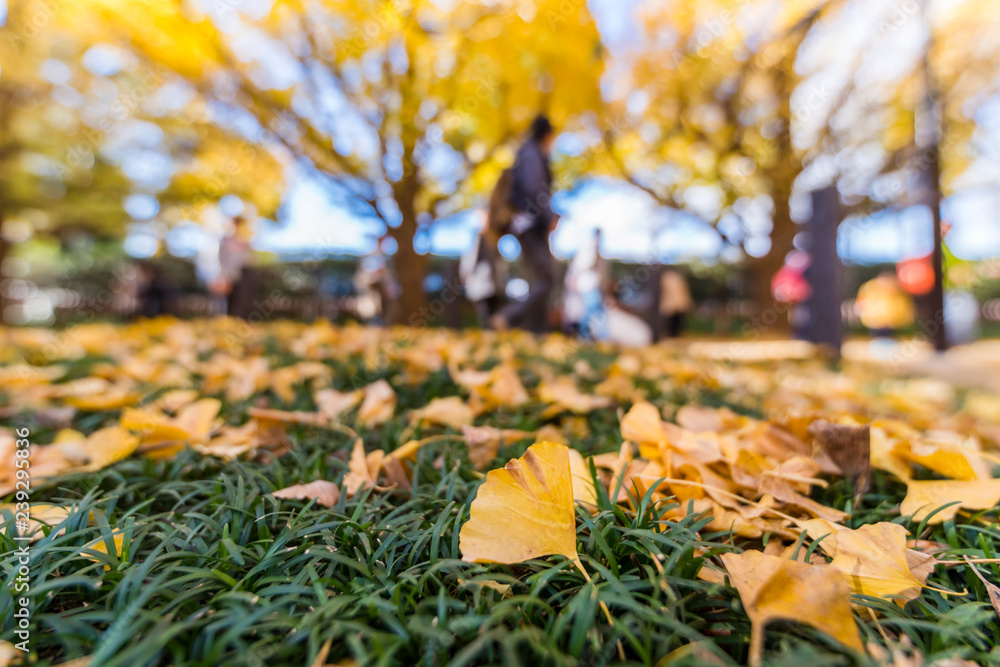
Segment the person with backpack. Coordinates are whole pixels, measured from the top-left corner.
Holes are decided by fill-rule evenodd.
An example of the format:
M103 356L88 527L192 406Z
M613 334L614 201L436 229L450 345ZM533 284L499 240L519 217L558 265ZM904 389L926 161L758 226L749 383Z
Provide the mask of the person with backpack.
M548 305L556 282L554 258L549 247L548 236L556 227L560 217L551 209L552 175L549 159L556 134L547 116L540 115L532 123L529 136L518 152L513 168L503 174L491 198L489 227L493 228L507 226L505 232L515 235L521 246L522 264L527 274L529 289L525 300L511 303L490 318L490 325L498 330L519 326L535 333L544 333L548 328ZM504 224L509 215L509 224Z

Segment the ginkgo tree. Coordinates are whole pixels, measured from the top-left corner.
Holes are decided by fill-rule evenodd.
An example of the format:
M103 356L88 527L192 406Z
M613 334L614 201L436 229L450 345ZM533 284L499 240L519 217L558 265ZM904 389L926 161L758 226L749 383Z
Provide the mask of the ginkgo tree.
M423 284L428 264L418 239L435 219L463 209L472 199L492 187L500 171L511 162L516 141L537 112L547 112L559 127L569 127L580 113L600 107L599 79L603 70L602 48L596 27L583 0L544 0L537 2L439 3L428 0L312 2L282 0L266 6L195 2L135 3L122 0L95 0L74 4L81 22L89 22L101 38L125 44L145 58L188 79L207 103L251 121L318 175L359 214L380 219L397 242L396 266L402 288L401 306L405 317L417 322L424 299Z
M130 194L145 194L158 198L162 223L198 222L204 210L226 195L237 195L263 216L272 216L280 203L284 166L258 137L231 125L224 127L207 122L211 112L202 104L181 104L165 98L178 95L178 77L165 68L146 65L106 49L97 55L91 49L105 45L95 40L86 22L77 22L72 6L28 0L11 4L0 28L0 60L4 64L0 84L0 224L11 223L0 237L0 264L17 242L33 237L47 237L63 241L78 234L113 239L124 236L132 219L123 204ZM168 166L165 174L157 171L160 164Z

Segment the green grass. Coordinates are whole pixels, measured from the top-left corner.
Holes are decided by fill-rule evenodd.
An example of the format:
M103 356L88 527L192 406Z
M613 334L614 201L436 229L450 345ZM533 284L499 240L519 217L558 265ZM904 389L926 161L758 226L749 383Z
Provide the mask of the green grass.
M288 485L320 478L338 481L346 469L347 437L301 425L288 430L294 449L278 461L225 463L187 451L166 462L133 457L96 474L62 476L33 493L32 501L75 505L76 510L61 527L31 547L34 665L45 666L88 655L101 667L310 665L323 643L332 640L329 664L351 658L364 665L619 665L619 641L630 665L656 665L673 650L700 641L707 652L678 657L671 665L746 664L750 625L734 589L696 578L707 558L754 543L705 530L706 517L665 520L668 507L637 498L638 512L627 511L602 496L596 515L577 509L578 548L593 584L565 561L554 557L508 567L462 563L457 540L480 481L460 443L436 442L420 450L411 491L365 492L330 509L299 501L277 501L268 493ZM969 594L950 597L928 590L904 608L880 599L855 599L863 639L884 645L880 629L895 638L905 634L927 660L958 657L1000 665L1000 625L982 583L964 566L937 567L928 584ZM915 535L950 545L949 557L992 557L1000 551L1000 527L988 521L949 522L937 527L914 526L897 517L904 486L878 474L871 491L856 508L846 482L835 482L815 498L851 512L850 527L877 521L900 521ZM872 665L875 661L847 653L815 630L793 623L773 623L767 633L767 665ZM460 393L443 370L410 389L393 382L400 394L396 420L374 431L361 431L368 449L397 447L407 411L437 396ZM588 454L617 450L620 440L614 407L587 415L592 435L571 444ZM656 404L694 400L753 413L759 408L718 391L702 395L651 395ZM543 405L485 415L477 422L536 429ZM98 562L79 557L82 545L102 537L110 541L112 528L125 528L123 556L92 553ZM4 639L12 640L11 560L5 559L0 611ZM334 385L345 387L363 370L360 358L335 365ZM89 432L118 413L79 416L73 426ZM5 516L0 545L5 554L15 550L11 521ZM581 348L572 354L598 364L610 361L610 353ZM522 454L528 442L501 450L494 467ZM400 367L391 364L364 379L397 378ZM226 405L224 418L242 422L245 405ZM313 408L305 390L289 409ZM31 414L6 420L5 426L33 424ZM986 577L1000 582L997 565L980 565ZM52 429L37 428L32 438L46 443ZM506 597L481 582L510 585ZM602 616L600 601L612 611L613 626ZM86 375L86 362L78 362L73 376ZM876 623L865 606L880 613Z

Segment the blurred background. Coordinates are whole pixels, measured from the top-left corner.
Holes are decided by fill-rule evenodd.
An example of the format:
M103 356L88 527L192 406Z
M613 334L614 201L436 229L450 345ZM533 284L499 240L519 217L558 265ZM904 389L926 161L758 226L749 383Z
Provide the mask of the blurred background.
M254 254L245 318L373 319L357 276L367 262L390 264L396 279L395 307L378 322L464 326L474 321L458 275L459 258L473 245L487 198L538 113L548 114L559 132L552 156L561 224L550 239L555 258L568 263L600 229L600 254L609 261L613 299L658 334L663 267L678 270L691 290L687 329L697 335L804 338L839 345L841 332L916 335L935 348L1000 334L1000 4L993 0L218 0L0 0L0 311L6 324L43 326L164 314L191 317L215 314L220 242L236 233ZM517 240L507 235L498 246L510 269L504 288L508 299L524 298Z

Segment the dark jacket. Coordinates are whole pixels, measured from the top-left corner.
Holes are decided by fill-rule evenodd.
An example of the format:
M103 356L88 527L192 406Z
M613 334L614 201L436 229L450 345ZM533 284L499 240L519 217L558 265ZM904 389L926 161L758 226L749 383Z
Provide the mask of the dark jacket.
M529 214L534 220L533 227L547 227L556 217L551 208L552 184L552 175L548 159L537 142L528 139L518 152L514 166L513 183L511 191L511 203L515 211Z

